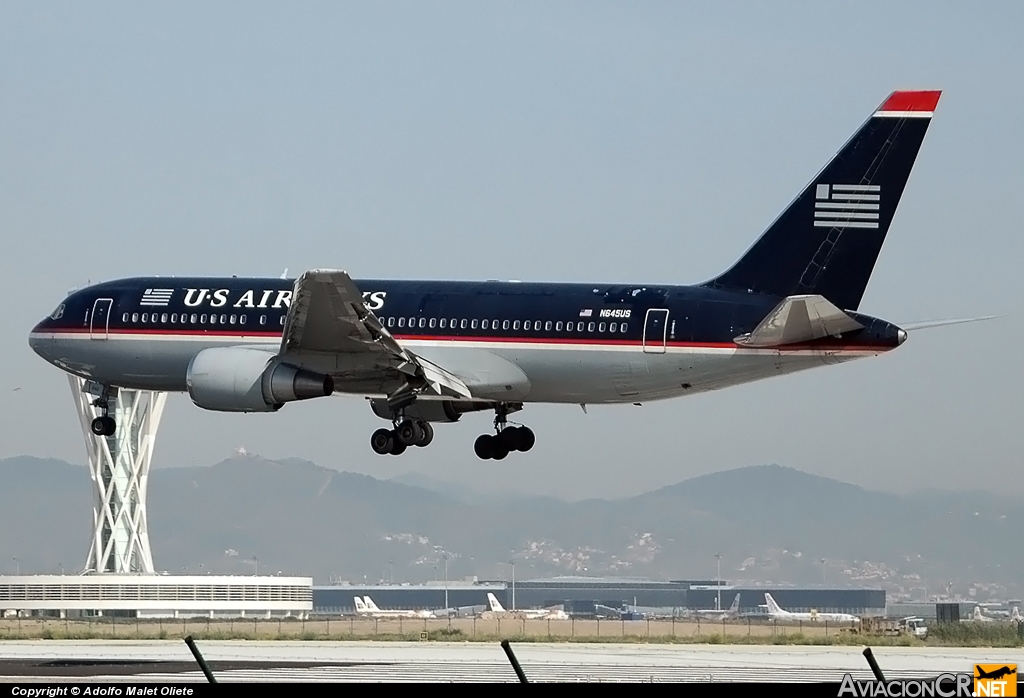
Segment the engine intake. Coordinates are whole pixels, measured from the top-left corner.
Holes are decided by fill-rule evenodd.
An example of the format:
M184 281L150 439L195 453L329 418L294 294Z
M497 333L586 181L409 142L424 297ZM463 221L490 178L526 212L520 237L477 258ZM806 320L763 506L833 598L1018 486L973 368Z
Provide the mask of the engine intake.
M186 380L189 394L195 404L204 409L228 412L267 412L279 410L283 403L331 395L335 391L332 376L320 374L277 362L275 353L266 351L241 348L212 348L200 351L189 364Z

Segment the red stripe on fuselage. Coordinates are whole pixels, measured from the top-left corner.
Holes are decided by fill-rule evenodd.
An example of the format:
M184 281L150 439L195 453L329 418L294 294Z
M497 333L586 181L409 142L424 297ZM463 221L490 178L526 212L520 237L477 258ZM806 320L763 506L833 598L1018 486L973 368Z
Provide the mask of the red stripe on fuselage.
M401 341L475 342L483 344L511 343L524 345L541 344L553 344L573 346L641 347L643 342L636 339L570 338L468 336L394 334L394 339ZM282 332L200 330L148 328L128 329L122 328L111 329L105 333L111 336L126 335L174 336L189 337L206 336L212 338L236 338L253 337L273 339L280 339ZM761 347L756 350L776 349L780 351L817 350L886 351L895 346L830 342L819 342L795 344L782 347ZM673 348L693 348L753 350L730 342L698 342L669 340L665 346ZM103 335L103 331L91 332L89 328L69 328L55 331L41 331L40 334ZM659 347L658 343L646 346Z

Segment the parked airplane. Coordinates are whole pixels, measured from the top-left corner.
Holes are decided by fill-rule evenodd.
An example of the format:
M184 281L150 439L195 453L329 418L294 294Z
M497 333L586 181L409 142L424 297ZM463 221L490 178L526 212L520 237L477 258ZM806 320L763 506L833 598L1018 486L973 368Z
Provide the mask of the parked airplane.
M842 613L824 613L813 610L809 612L791 612L783 610L775 601L769 593L764 593L769 616L772 620L789 621L797 621L853 623L858 623L862 620L857 615Z
M903 328L857 311L938 101L939 91L893 92L729 270L699 285L353 280L345 270L311 269L295 279L142 277L110 281L73 292L30 332L30 346L47 361L87 380L85 389L102 412L91 425L96 436L111 436L117 427L108 410L119 388L186 392L201 409L230 412L274 412L287 403L339 393L367 397L374 413L392 424L372 434L371 446L377 453L398 455L410 446L426 446L434 439L432 423L455 422L468 412L494 411L494 433L478 437L474 449L479 458L499 458L534 447L535 435L527 426L509 426L508 417L530 403L592 404L637 403L700 393L806 369L882 354L903 344L908 330L963 321L940 321Z
M970 617L963 620L966 622L981 622L985 623L990 622L998 622L1002 619L985 615L982 611L980 606L976 605ZM1007 615L1007 620L1012 620L1008 613Z
M703 618L720 620L728 618L735 618L739 616L739 608L740 594L737 593L728 609L698 609L694 611L697 616Z
M362 599L355 595L354 600L357 615L366 615L376 618L415 618L428 619L437 617L433 612L425 610L416 611L412 610L388 609L386 610L378 608L369 596L364 596Z
M493 594L489 592L487 596L490 612L497 616L516 616L528 619L566 620L571 618L563 609L520 609L513 611L507 611L500 603Z

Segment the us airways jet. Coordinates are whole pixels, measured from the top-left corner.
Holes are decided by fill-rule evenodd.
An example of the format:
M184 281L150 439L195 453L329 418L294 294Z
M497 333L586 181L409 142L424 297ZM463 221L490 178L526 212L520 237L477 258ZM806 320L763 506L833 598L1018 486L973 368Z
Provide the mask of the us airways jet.
M366 397L374 413L392 425L373 432L370 445L378 454L400 454L408 447L429 445L434 423L458 421L467 412L494 411L494 431L477 438L474 451L481 458L504 459L511 451L529 451L535 443L534 432L507 419L529 403L597 404L636 403L695 394L816 367L885 353L904 343L906 329L857 311L940 96L938 91L896 91L888 97L739 260L726 272L698 285L436 281L354 279L343 270L315 269L293 279L144 277L105 282L73 292L30 332L30 345L44 360L83 378L101 413L91 426L96 435L111 436L117 428L107 409L119 388L186 392L201 409L231 412L273 412L289 402L342 394Z

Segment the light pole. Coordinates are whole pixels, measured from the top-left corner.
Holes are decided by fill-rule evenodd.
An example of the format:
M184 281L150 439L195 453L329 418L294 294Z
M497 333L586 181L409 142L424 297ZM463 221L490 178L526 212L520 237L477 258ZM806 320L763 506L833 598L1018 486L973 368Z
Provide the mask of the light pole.
M443 557L444 561L445 585L445 610L447 616L448 614L449 605L448 592L448 555L446 552Z
M64 574L64 567L62 563L60 562L58 563L60 570L60 572L63 577Z
M820 560L822 567L822 579L823 587L827 586L826 585L826 575L825 560L824 558L820 559Z
M14 557L13 560L15 562L16 566L16 576L20 576L20 562L17 557Z
M252 559L253 559L254 563L254 576L258 576L258 560L257 556L254 555Z
M393 585L393 560L389 559L389 575L390 585L394 586Z
M514 560L510 560L509 562L511 566L512 597L511 600L511 609L514 611L516 607L515 604L515 569Z
M721 578L720 565L721 553L715 554L717 566L717 610L721 610Z

